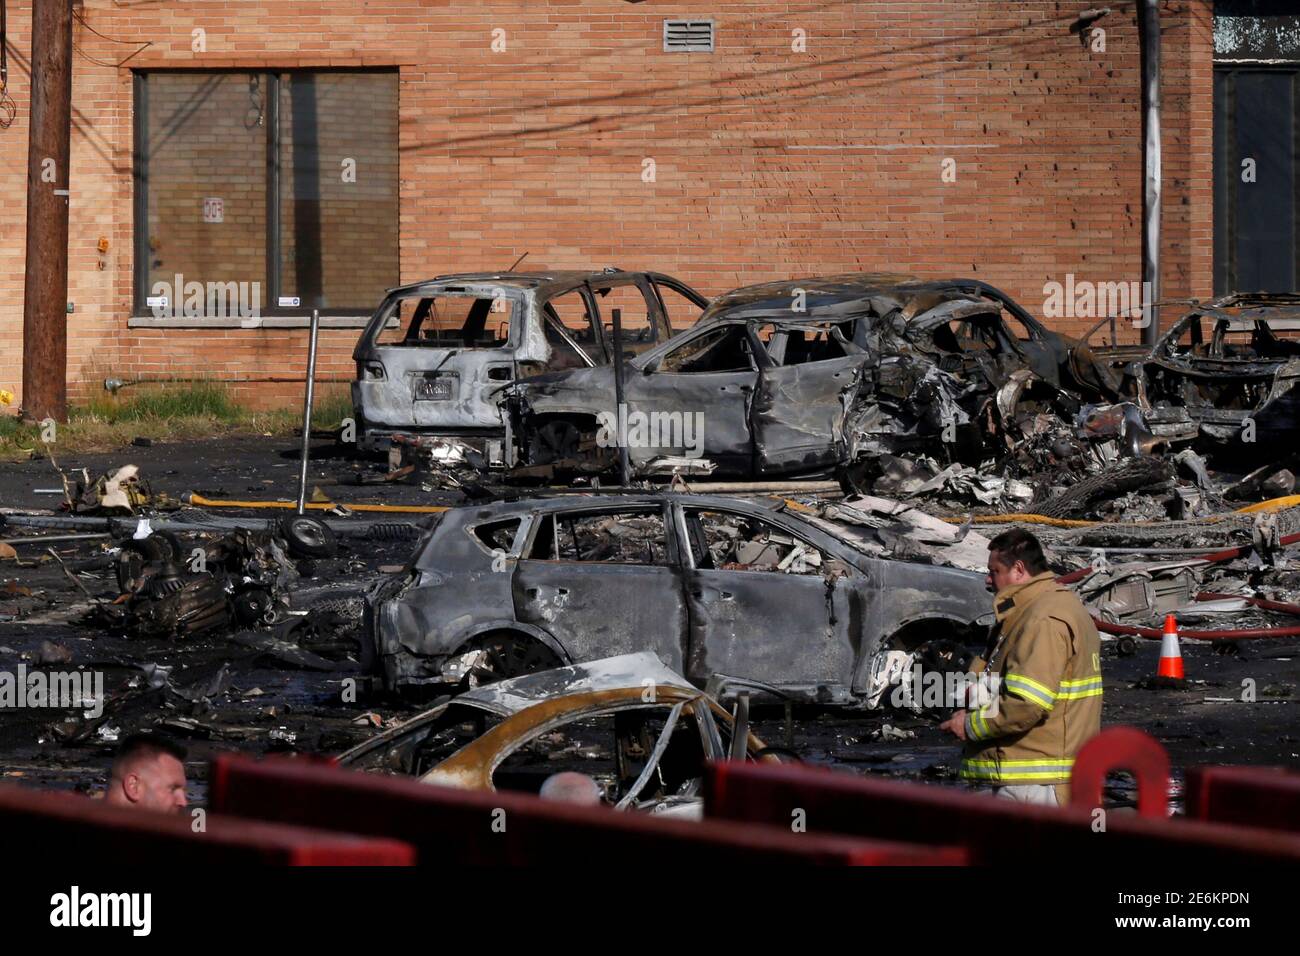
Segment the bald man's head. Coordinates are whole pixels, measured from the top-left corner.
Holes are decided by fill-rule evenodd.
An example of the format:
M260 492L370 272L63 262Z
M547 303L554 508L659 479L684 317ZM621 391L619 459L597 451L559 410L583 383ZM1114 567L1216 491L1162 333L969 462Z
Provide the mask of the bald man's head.
M541 798L581 805L598 805L603 802L601 789L594 779L587 775L577 772L567 771L554 774L547 778L539 792Z
M183 747L168 738L149 734L137 734L126 738L120 746L111 771L105 799L107 803L163 812L181 812L187 806L184 760L186 753Z

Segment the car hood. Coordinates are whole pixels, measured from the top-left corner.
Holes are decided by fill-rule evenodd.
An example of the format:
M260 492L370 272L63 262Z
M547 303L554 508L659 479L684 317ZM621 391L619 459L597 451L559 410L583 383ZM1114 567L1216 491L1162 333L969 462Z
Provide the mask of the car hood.
M582 664L558 668L489 684L464 693L456 698L456 703L465 703L501 714L514 714L543 701L563 695L581 694L596 691L643 687L653 684L694 689L686 679L666 666L652 652L641 652L602 659Z
M605 389L612 393L614 380L614 368L608 364L592 367L571 369L549 372L520 379L505 389L507 393L518 392L525 393L529 392L547 394L565 390L576 390ZM630 375L634 374L634 370L630 363L625 366L625 374Z

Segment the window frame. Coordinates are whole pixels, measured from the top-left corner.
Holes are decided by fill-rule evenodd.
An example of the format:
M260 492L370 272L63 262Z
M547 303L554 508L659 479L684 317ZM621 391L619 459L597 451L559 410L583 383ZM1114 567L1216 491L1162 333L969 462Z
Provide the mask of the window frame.
M601 289L612 291L617 288L632 287L640 295L645 308L646 326L654 332L654 339L648 343L640 343L645 351L658 347L672 338L672 330L659 300L648 281L643 276L625 274L613 278L613 281L599 283L588 280L585 284L593 304L595 321L602 339L604 351L608 362L613 360L614 341L612 319L613 306L607 311L602 308L603 297L600 293Z
M148 110L149 78L155 76L238 76L259 75L267 79L263 91L265 137L264 144L266 203L266 228L264 273L259 280L264 292L259 318L304 320L312 314L313 306L280 307L279 302L281 291L281 197L280 152L283 146L279 109L282 78L295 75L364 74L392 74L396 80L397 97L396 108L400 117L400 70L396 67L308 67L286 68L267 65L208 69L154 68L132 70L133 100L133 183L132 288L131 319L152 319L155 313L146 305L150 290ZM358 303L348 306L318 309L320 317L358 319L364 324L371 317L374 303ZM248 327L238 320L205 314L199 316L164 320L167 325L187 324L204 325L220 322L223 327ZM400 226L399 245L392 276L384 287L389 290L400 283ZM400 167L396 178L399 212L401 203L401 178ZM393 145L400 165L400 143Z
M641 502L620 504L600 503L574 508L550 509L534 512L522 539L516 541L519 561L533 561L554 565L577 565L595 567L677 568L682 566L682 558L673 523L673 515L667 503ZM618 515L656 514L661 518L664 536L665 564L571 560L557 557L547 558L534 557L533 553L538 544L538 538L550 519L552 529L554 552L558 555L560 542L559 523L562 518L572 519Z
M740 375L757 374L764 365L759 360L759 355L767 358L766 350L749 327L747 320L723 320L703 326L698 325L688 331L675 335L668 341L672 342L672 348L667 348L655 362L649 374L656 375ZM710 370L684 372L679 369L666 369L663 364L679 350L687 348L706 336L723 330L728 334L737 326L742 327L742 334L749 347L749 368L722 371Z

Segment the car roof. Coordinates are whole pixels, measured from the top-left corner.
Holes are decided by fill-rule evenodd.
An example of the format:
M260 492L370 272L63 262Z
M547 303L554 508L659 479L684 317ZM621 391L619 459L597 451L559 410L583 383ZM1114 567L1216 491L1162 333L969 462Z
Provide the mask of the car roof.
M1235 293L1199 305L1188 312L1185 318L1200 316L1231 319L1242 322L1266 322L1270 320L1293 319L1300 317L1300 293Z
M966 298L974 301L978 293L984 291L983 283L968 279L922 279L907 274L879 272L810 277L755 284L725 293L714 299L701 317L701 323L711 320L778 315L785 321L796 324L815 323L870 311L882 314L896 308L902 309L906 318L926 310L946 298ZM805 312L792 313L791 304L802 291Z
M387 295L431 294L458 285L471 285L490 284L512 289L533 290L545 297L580 286L589 281L593 283L630 279L655 273L635 272L608 268L603 270L560 270L513 272L481 272L450 274L419 281L389 289Z

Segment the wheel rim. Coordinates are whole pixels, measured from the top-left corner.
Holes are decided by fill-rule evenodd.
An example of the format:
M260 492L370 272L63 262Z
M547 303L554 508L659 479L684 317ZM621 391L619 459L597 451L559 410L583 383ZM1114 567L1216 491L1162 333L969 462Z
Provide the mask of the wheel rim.
M322 548L326 543L324 530L315 520L299 518L294 520L292 527L293 533L301 545L312 548Z

